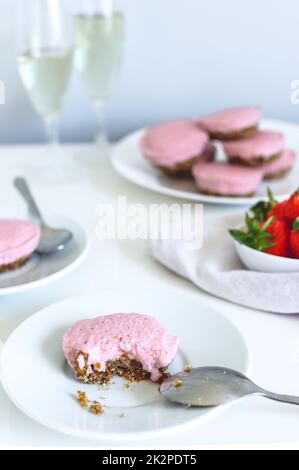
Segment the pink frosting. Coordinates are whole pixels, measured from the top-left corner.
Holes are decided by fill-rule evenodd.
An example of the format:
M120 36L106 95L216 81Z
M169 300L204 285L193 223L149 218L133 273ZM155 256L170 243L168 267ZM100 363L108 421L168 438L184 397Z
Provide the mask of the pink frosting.
M38 245L41 233L39 227L28 221L9 219L2 219L0 222L0 265L4 265L12 263L29 256L34 252Z
M74 362L79 351L88 354L88 365L99 363L101 372L106 370L106 361L119 359L123 354L128 354L129 357L142 363L144 369L150 372L152 380L155 381L159 379L161 375L159 369L166 367L171 363L174 358L177 351L178 339L168 333L158 320L152 317L144 315L132 313L128 314L120 313L104 316L96 318L79 321L69 328L65 334L63 340L63 350L66 358L70 366L74 368Z
M293 166L297 158L297 155L295 151L291 150L285 150L280 158L263 166L265 176L269 176L271 175L290 168Z
M197 185L200 190L207 191L217 194L224 195L247 195L251 193L254 193L261 182L263 177L263 171L260 169L254 169L239 165L232 165L225 163L215 163L197 162L192 169L192 173L195 179Z
M170 166L184 161L201 154L205 148L209 140L207 133L199 128L192 120L183 120L164 123L151 128L146 132L140 141L140 148L145 158L155 165Z
M256 126L259 122L261 115L261 107L239 107L237 108L233 108L214 113L208 116L199 118L198 123L202 127L209 132L227 133L242 130L251 127Z
M284 147L284 137L282 133L269 131L259 131L253 136L248 138L235 140L234 141L224 142L223 145L225 151L229 157L238 157L244 160L249 160L255 157L261 157L265 159L265 160L283 151Z

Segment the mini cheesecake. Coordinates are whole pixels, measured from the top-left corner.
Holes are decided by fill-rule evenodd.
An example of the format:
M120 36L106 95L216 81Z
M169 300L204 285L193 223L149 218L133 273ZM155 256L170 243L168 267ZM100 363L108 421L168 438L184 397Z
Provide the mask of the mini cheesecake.
M201 193L220 196L233 197L246 197L254 195L263 178L263 171L260 169L247 168L247 167L218 162L213 163L199 162L192 169L192 173L196 183L197 187Z
M189 174L194 163L207 156L207 151L209 140L208 134L199 128L196 123L191 120L183 120L164 123L153 127L146 131L140 142L140 149L145 159L153 165L169 175L180 175Z
M198 122L199 126L209 133L210 137L217 140L229 140L242 138L254 135L257 131L261 115L261 107L238 107L220 111L204 117L199 117Z
M113 376L120 376L130 381L138 381L149 379L156 381L163 377L166 369L175 357L177 350L178 338L168 333L158 320L150 316L133 313L128 314L122 313L115 314L79 321L69 328L63 338L63 349L65 357L69 365L73 370L75 377L82 382L90 384L107 384Z
M13 219L0 219L0 272L10 271L11 270L16 269L24 265L29 259L38 246L41 234L39 227L28 221Z
M228 157L230 162L250 166L257 166L272 162L279 158L284 150L284 135L278 132L268 131L260 131L248 138L229 141L223 143L224 150Z
M288 175L292 169L297 159L297 154L295 151L287 149L282 154L280 158L273 162L268 164L265 164L263 168L264 174L264 180L274 180L282 178Z

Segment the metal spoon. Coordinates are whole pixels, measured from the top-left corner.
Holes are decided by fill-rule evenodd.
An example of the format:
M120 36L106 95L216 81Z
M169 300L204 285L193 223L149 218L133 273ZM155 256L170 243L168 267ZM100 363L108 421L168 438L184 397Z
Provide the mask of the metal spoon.
M230 369L217 367L201 367L192 369L190 372L181 372L171 376L162 382L160 389L161 394L169 400L183 405L199 407L210 407L227 404L241 399L251 395L259 395L276 401L299 405L299 397L285 395L281 395L269 392L259 387L239 372Z
M28 185L25 179L18 176L14 181L14 185L27 203L30 212L40 226L41 230L41 236L39 244L35 252L42 254L50 254L55 252L64 250L66 246L70 241L73 237L72 232L66 229L58 229L52 228L46 224L38 207L32 195Z

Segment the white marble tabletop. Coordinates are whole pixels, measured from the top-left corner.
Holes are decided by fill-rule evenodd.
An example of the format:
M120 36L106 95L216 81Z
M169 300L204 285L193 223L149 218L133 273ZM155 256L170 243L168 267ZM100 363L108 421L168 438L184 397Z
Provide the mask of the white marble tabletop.
M91 253L83 265L76 271L64 278L44 287L15 295L0 298L0 340L5 341L11 332L24 320L41 308L53 302L72 296L109 288L147 288L180 286L187 291L194 291L206 303L228 315L247 337L253 353L253 367L252 378L263 387L279 392L299 395L299 315L286 316L260 312L243 308L215 298L197 289L187 282L170 273L150 258L144 242L120 241L99 241L94 237ZM119 195L126 195L129 202L158 203L176 201L142 189L124 180L115 173L108 160L94 153L91 146L64 146L61 160L72 164L76 172L75 178L67 183L53 186L31 182L35 194L44 209L51 208L67 214L80 221L92 233L95 226L95 211L98 204L107 201L115 203ZM299 430L298 426L299 408L256 397L252 397L236 404L214 419L192 431L163 439L139 442L135 446L163 448L207 445L273 443L299 443ZM32 421L24 415L11 403L0 385L0 447L106 447L115 447L115 443L82 440L51 431ZM26 174L30 178L31 170L41 163L53 151L40 146L11 146L0 148L0 210L6 206L15 207L23 203L11 184L12 178L18 174ZM205 206L205 214L213 215L220 211L231 211L230 207ZM118 446L126 446L120 441ZM45 171L41 165L40 172Z

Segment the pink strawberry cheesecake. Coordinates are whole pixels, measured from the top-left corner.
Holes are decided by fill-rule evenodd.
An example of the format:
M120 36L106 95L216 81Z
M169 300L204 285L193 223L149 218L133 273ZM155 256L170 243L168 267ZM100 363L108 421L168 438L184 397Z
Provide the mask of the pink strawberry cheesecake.
M199 191L206 194L231 197L246 197L254 195L263 178L263 171L259 169L248 168L244 166L232 165L226 163L218 162L209 163L205 162L199 162L193 166L192 173Z
M143 155L150 163L168 174L173 175L190 173L192 165L206 155L205 151L209 142L209 138L207 133L199 128L196 123L191 120L181 120L164 123L153 127L146 131L140 142L140 148Z
M288 149L282 153L280 158L268 164L265 164L263 168L264 172L264 179L269 180L273 180L282 178L286 176L290 172L294 165L297 159L297 155L295 151Z
M261 165L265 163L269 163L281 157L284 147L284 135L278 132L268 131L260 131L250 137L233 141L228 141L223 143L224 149L229 159L232 163L236 163L244 165L255 166Z
M212 114L198 119L198 123L205 131L209 133L212 139L223 140L229 140L247 137L256 133L259 123L261 115L261 107L237 107L217 112Z
M165 375L165 371L176 355L178 343L178 338L168 333L158 320L150 316L133 313L118 313L110 315L78 321L68 329L63 338L63 349L65 357L76 378L85 383L94 384L107 384L113 376L120 376L130 381L139 381L147 379L157 381Z
M0 219L0 272L8 271L19 268L26 263L38 246L41 234L39 227L28 221L13 219Z

